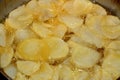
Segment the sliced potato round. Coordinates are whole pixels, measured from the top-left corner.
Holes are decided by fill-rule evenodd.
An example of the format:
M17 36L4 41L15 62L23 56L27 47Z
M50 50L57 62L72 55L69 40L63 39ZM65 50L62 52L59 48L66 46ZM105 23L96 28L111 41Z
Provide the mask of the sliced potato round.
M65 58L68 54L69 50L67 43L65 43L62 39L53 37L51 37L43 39L48 45L50 49L48 56L48 59L51 60L57 60ZM43 55L44 55L44 54L43 53Z
M21 42L20 43L17 47L18 54L20 55L22 59L27 60L39 60L43 59L41 58L41 54L45 54L49 52L49 48L48 48L47 44L44 44L46 43L39 39L28 39L26 40L25 40Z
M0 24L0 46L5 47L6 45L6 31L4 27L6 27L2 24Z
M11 79L15 79L15 78L17 74L17 69L15 65L16 64L11 64L9 65L3 69L6 75L8 75Z
M76 65L77 67L82 68L89 68L95 65L99 60L101 56L100 53L99 53L96 51L92 49L82 45L77 44L73 42L69 42L70 46L71 46L71 50L70 51L72 55L71 59L72 63Z
M65 26L66 24L68 28L72 29L78 27L79 27L83 24L83 20L80 18L74 16L68 15L64 15L59 17L59 21L65 24Z
M22 6L14 10L9 14L9 18L7 20L6 18L6 23L10 28L15 29L20 29L28 27L32 22L33 21L33 17L32 14L29 13L25 6L25 5Z
M52 35L52 31L45 27L46 26L39 23L33 23L32 30L39 36L43 38L44 38L48 37Z
M107 49L120 50L120 46L119 48L120 44L120 41L118 40L114 41L112 41L107 47Z
M109 73L116 79L120 76L120 54L118 54L114 51L108 53L110 54L108 55L104 58L102 65L102 68Z
M6 48L4 52L0 55L0 66L3 68L7 66L11 63L14 53L13 48Z
M27 61L17 61L16 63L17 65L17 69L22 73L26 75L31 75L37 71L40 67L40 63L39 62Z
M26 39L33 38L37 38L37 35L33 32L31 31L33 30L27 29L19 29L21 30L16 30L15 35L15 42L17 42L17 43Z
M41 70L39 70L35 73L32 75L31 76L29 80L50 80L51 79L53 74L53 70L51 66L47 63L42 63L40 69Z

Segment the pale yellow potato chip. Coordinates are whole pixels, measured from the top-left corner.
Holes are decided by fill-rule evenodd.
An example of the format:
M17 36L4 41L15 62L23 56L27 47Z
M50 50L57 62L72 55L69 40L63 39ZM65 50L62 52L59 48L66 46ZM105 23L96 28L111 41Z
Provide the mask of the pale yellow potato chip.
M17 49L18 53L21 57L22 59L27 60L41 60L42 59L41 56L43 54L47 54L49 51L49 49L46 43L43 41L39 39L32 38L32 39L23 40L23 41L18 44Z
M0 55L0 66L3 68L7 66L11 63L14 53L13 48L6 48L4 52Z
M69 44L71 48L70 53L72 54L71 58L71 62L74 64L75 64L76 67L83 68L88 68L92 67L100 60L101 56L102 55L98 52L88 47L78 44L77 44L74 42L71 41L67 43Z
M19 29L21 30L16 30L15 35L15 42L17 43L22 41L26 39L35 38L39 37L31 30L29 29Z
M0 24L0 46L5 47L6 45L6 33L5 26L2 24Z
M73 16L69 15L63 15L58 17L60 22L64 23L67 27L72 29L78 27L80 27L83 23L83 19Z
M19 72L18 71L14 80L27 80L26 76L23 74Z
M104 59L102 64L102 68L106 71L111 74L113 78L117 79L120 75L120 54L117 54L116 51L111 51L113 52L109 52L109 53Z
M119 44L120 46L120 41L118 40L115 41L112 41L107 47L108 50L112 49L113 50L117 50L115 51L120 50Z
M120 35L120 27L119 23L120 25L120 21L117 17L109 15L107 16L103 16L102 22L101 25L102 25L101 28L103 32L104 36L105 36L110 39L115 39L119 37Z
M104 8L97 4L93 4L93 6L91 10L91 13L89 14L96 15L107 15L107 12Z
M12 79L14 80L17 74L17 69L15 65L16 64L11 64L9 65L3 69L6 75L7 75Z
M65 10L70 14L75 16L84 15L85 15L91 12L93 5L89 0L70 0L66 2L65 3L63 6L64 11Z
M49 50L50 50L47 58L49 58L47 59L51 61L52 59L52 61L57 60L63 59L63 58L67 57L69 50L67 43L65 43L62 39L54 37L51 37L43 39L48 45L49 46Z
M33 23L32 30L39 36L43 38L48 37L53 35L52 31L47 28L46 26L39 23Z
M59 79L62 80L74 80L74 75L72 70L67 66L65 66L63 65L60 70L59 73Z
M53 74L53 70L51 66L47 63L44 63L44 61L41 65L40 70L39 70L35 73L32 75L31 75L29 80L50 80L51 79Z
M17 65L17 69L22 73L26 75L31 75L35 73L40 67L40 63L39 62L29 61L19 61L19 59L16 63Z
M53 33L53 35L57 37L62 38L64 37L66 32L67 32L67 27L65 25L59 24L59 25L54 27L51 29Z
M32 14L30 14L24 5L22 6L21 6L18 8L12 11L9 15L8 19L5 20L7 21L5 21L8 26L13 29L20 29L28 27L32 22L33 21L33 17Z

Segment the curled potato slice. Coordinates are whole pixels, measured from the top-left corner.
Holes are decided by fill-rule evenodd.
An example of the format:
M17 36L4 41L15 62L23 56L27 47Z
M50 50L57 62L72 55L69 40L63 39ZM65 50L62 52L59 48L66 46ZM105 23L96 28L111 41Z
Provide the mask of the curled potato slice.
M16 76L17 72L17 68L16 68L15 64L11 64L9 65L3 69L6 75L7 75L12 79L14 80Z
M37 38L37 35L33 32L31 31L33 30L27 29L19 29L21 30L16 30L15 35L15 42L17 43L22 41L26 39L33 38Z
M111 52L110 50L109 55L106 56L103 61L102 66L103 69L112 75L112 78L113 76L116 80L119 76L120 78L120 54L118 54L114 51Z
M71 29L78 27L79 27L83 24L83 20L80 18L74 16L68 15L64 15L59 17L59 21L65 24L68 28L73 28Z
M82 45L77 44L71 41L67 43L69 44L71 48L70 52L72 55L71 60L73 64L75 64L76 67L83 68L89 68L95 65L99 60L101 56L100 53L99 53L96 51L92 49Z
M16 62L17 66L17 69L22 73L26 75L31 75L36 72L39 68L40 67L40 63L39 62L27 61L18 61Z
M48 55L48 59L51 61L52 60L57 60L65 58L68 54L69 50L67 43L65 43L62 39L53 37L51 37L43 39L47 44L48 45L50 50Z
M0 55L0 67L4 68L4 67L8 66L11 62L14 54L13 48L6 48L4 52Z
M39 36L43 38L51 36L53 34L51 30L49 30L46 26L39 23L33 23L32 30Z
M42 58L41 59L41 54L45 54L49 52L49 48L48 47L46 43L45 45L45 42L39 39L33 39L35 38L31 39L28 39L23 41L18 44L17 49L18 53L21 57L22 59L27 60L41 60Z
M28 27L32 22L33 21L33 17L32 14L29 13L25 6L25 5L22 6L12 11L9 15L8 19L6 19L6 23L10 28L15 29L20 29Z
M6 31L4 27L6 27L2 24L0 24L0 46L5 47L6 45Z
M39 70L35 73L32 75L31 76L29 80L50 80L51 79L53 74L53 70L51 66L47 63L42 63L40 69L41 70Z

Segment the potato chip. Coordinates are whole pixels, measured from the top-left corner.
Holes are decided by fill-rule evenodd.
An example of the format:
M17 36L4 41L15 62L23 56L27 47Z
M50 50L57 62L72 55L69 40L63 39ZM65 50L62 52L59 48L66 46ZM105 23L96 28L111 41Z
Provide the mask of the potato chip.
M49 49L45 42L39 39L31 38L33 39L28 39L23 41L18 44L17 49L18 53L21 57L22 59L27 60L41 60L42 58L41 59L41 54L45 54L49 52Z
M5 47L6 45L6 31L4 27L6 27L2 24L0 24L0 46Z
M69 28L73 29L74 28L79 27L83 24L83 20L80 18L74 16L68 15L64 15L59 17L59 21L63 23Z
M14 53L13 48L6 48L4 52L0 55L0 66L3 68L7 66L11 63Z
M53 35L52 31L45 27L46 26L39 23L33 23L32 30L39 36L43 38L48 37Z
M116 54L116 53L117 52L113 51L109 53L110 54L106 56L103 61L102 68L109 73L116 79L120 76L120 54Z
M16 62L17 66L17 69L22 73L26 75L31 75L35 73L40 67L40 63L39 62L27 61L18 61Z
M17 70L15 64L11 64L9 65L3 69L6 75L7 75L12 79L14 80L16 76L17 72Z
M51 29L53 33L53 35L57 37L62 38L64 37L66 32L67 32L67 27L65 25L59 24L61 25L55 26L55 27Z
M53 37L49 37L49 38L42 39L48 44L49 48L49 50L50 50L48 55L48 59L51 61L52 60L59 60L64 58L67 57L69 49L67 43L65 43L62 39Z
M42 63L40 69L41 70L39 70L35 73L32 75L31 76L29 80L50 80L52 78L53 70L51 66L47 63Z
M32 14L30 14L24 5L12 11L9 15L8 19L6 19L6 23L10 28L15 29L20 29L28 27L32 22L33 20L33 18Z
M72 55L71 60L73 64L75 64L76 67L83 68L89 68L93 66L99 61L101 56L100 53L99 53L96 51L92 49L82 45L77 44L71 41L72 42L67 43L70 44L71 49L70 52Z
M31 31L33 30L27 29L19 29L21 30L16 30L15 35L15 42L17 43L22 41L26 39L33 38L37 38L37 35L33 32Z

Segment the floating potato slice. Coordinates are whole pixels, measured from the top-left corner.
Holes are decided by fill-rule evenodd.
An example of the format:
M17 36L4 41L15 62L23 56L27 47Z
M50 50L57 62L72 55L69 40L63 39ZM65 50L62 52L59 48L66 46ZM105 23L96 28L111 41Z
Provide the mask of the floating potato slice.
M43 25L39 23L33 23L32 30L39 36L43 38L51 36L53 34L52 31L51 31Z
M62 80L74 80L74 78L73 71L67 66L62 66L62 67L59 72L59 79Z
M7 66L11 63L14 53L13 48L6 48L4 52L0 55L0 66L3 68Z
M10 27L13 29L20 29L28 27L32 22L33 21L33 17L32 14L30 14L24 5L14 10L9 14L9 18L5 20L7 21L5 23Z
M51 66L47 63L42 63L39 71L38 71L32 75L31 75L29 80L50 80L51 79L53 74L53 70Z
M104 17L101 24L102 25L101 28L103 32L104 36L105 36L110 39L115 39L119 37L120 35L120 27L119 23L120 25L120 21L117 17L109 15L108 16L104 16Z
M73 0L75 1L71 0L69 1L68 1L63 5L63 9L67 11L68 13L76 16L83 15L84 15L91 12L93 5L89 0Z
M16 74L16 76L15 80L27 80L26 76L19 72Z
M26 39L33 38L37 38L37 35L35 33L28 29L19 29L21 30L16 30L15 35L15 41L18 42L22 41Z
M103 41L99 36L97 36L90 31L87 27L82 27L81 31L78 33L80 34L78 34L81 39L82 40L97 47L98 48L100 48L104 46Z
M67 27L63 25L57 25L59 26L54 26L56 27L52 28L53 34L55 36L61 38L65 37L64 36L67 31Z
M50 49L49 53L47 58L51 61L52 60L57 60L65 58L68 54L69 50L67 43L65 43L62 39L53 37L51 37L43 39L48 45Z
M83 68L89 68L95 65L99 60L101 56L100 53L99 53L96 51L92 49L82 45L74 43L75 42L70 41L70 42L67 43L69 44L71 48L70 52L72 55L71 60L73 64L75 64L76 67Z
M59 19L60 22L64 23L67 27L72 29L78 27L79 27L83 24L83 20L80 18L74 16L68 15L63 15L65 16L60 16Z
M93 6L93 3L88 0L74 0L73 5L73 13L74 13L78 15L82 15L90 13Z
M45 54L49 52L49 49L46 43L45 45L45 42L41 41L43 40L32 38L34 39L28 39L21 42L19 44L17 47L17 51L19 55L20 55L22 59L27 60L41 60L42 58L41 59L41 54Z
M40 20L44 21L47 20L56 16L58 12L57 8L57 4L53 3L56 1L48 0L38 0L38 3L40 7L41 15L40 17L39 15L39 20L42 21Z
M93 4L93 6L91 12L92 15L107 15L107 12L104 8L97 4Z
M18 61L16 62L17 66L17 69L22 73L26 75L31 75L36 72L39 68L40 67L40 63L39 62L27 61Z
M106 56L103 61L102 66L103 69L112 75L113 78L115 78L115 80L120 77L120 54L118 54L114 51L113 51L109 53L110 54Z
M77 71L79 70L75 70L74 73L74 80L89 80L89 75L87 71L81 70Z
M15 79L17 72L17 70L15 64L11 64L9 65L3 69L3 70L7 76L8 76L12 79Z
M6 31L4 27L6 27L2 24L0 24L0 46L5 47L6 45Z
M37 0L32 0L29 2L28 3L26 6L26 7L30 12L33 16L35 18L39 17L40 13L40 8Z

